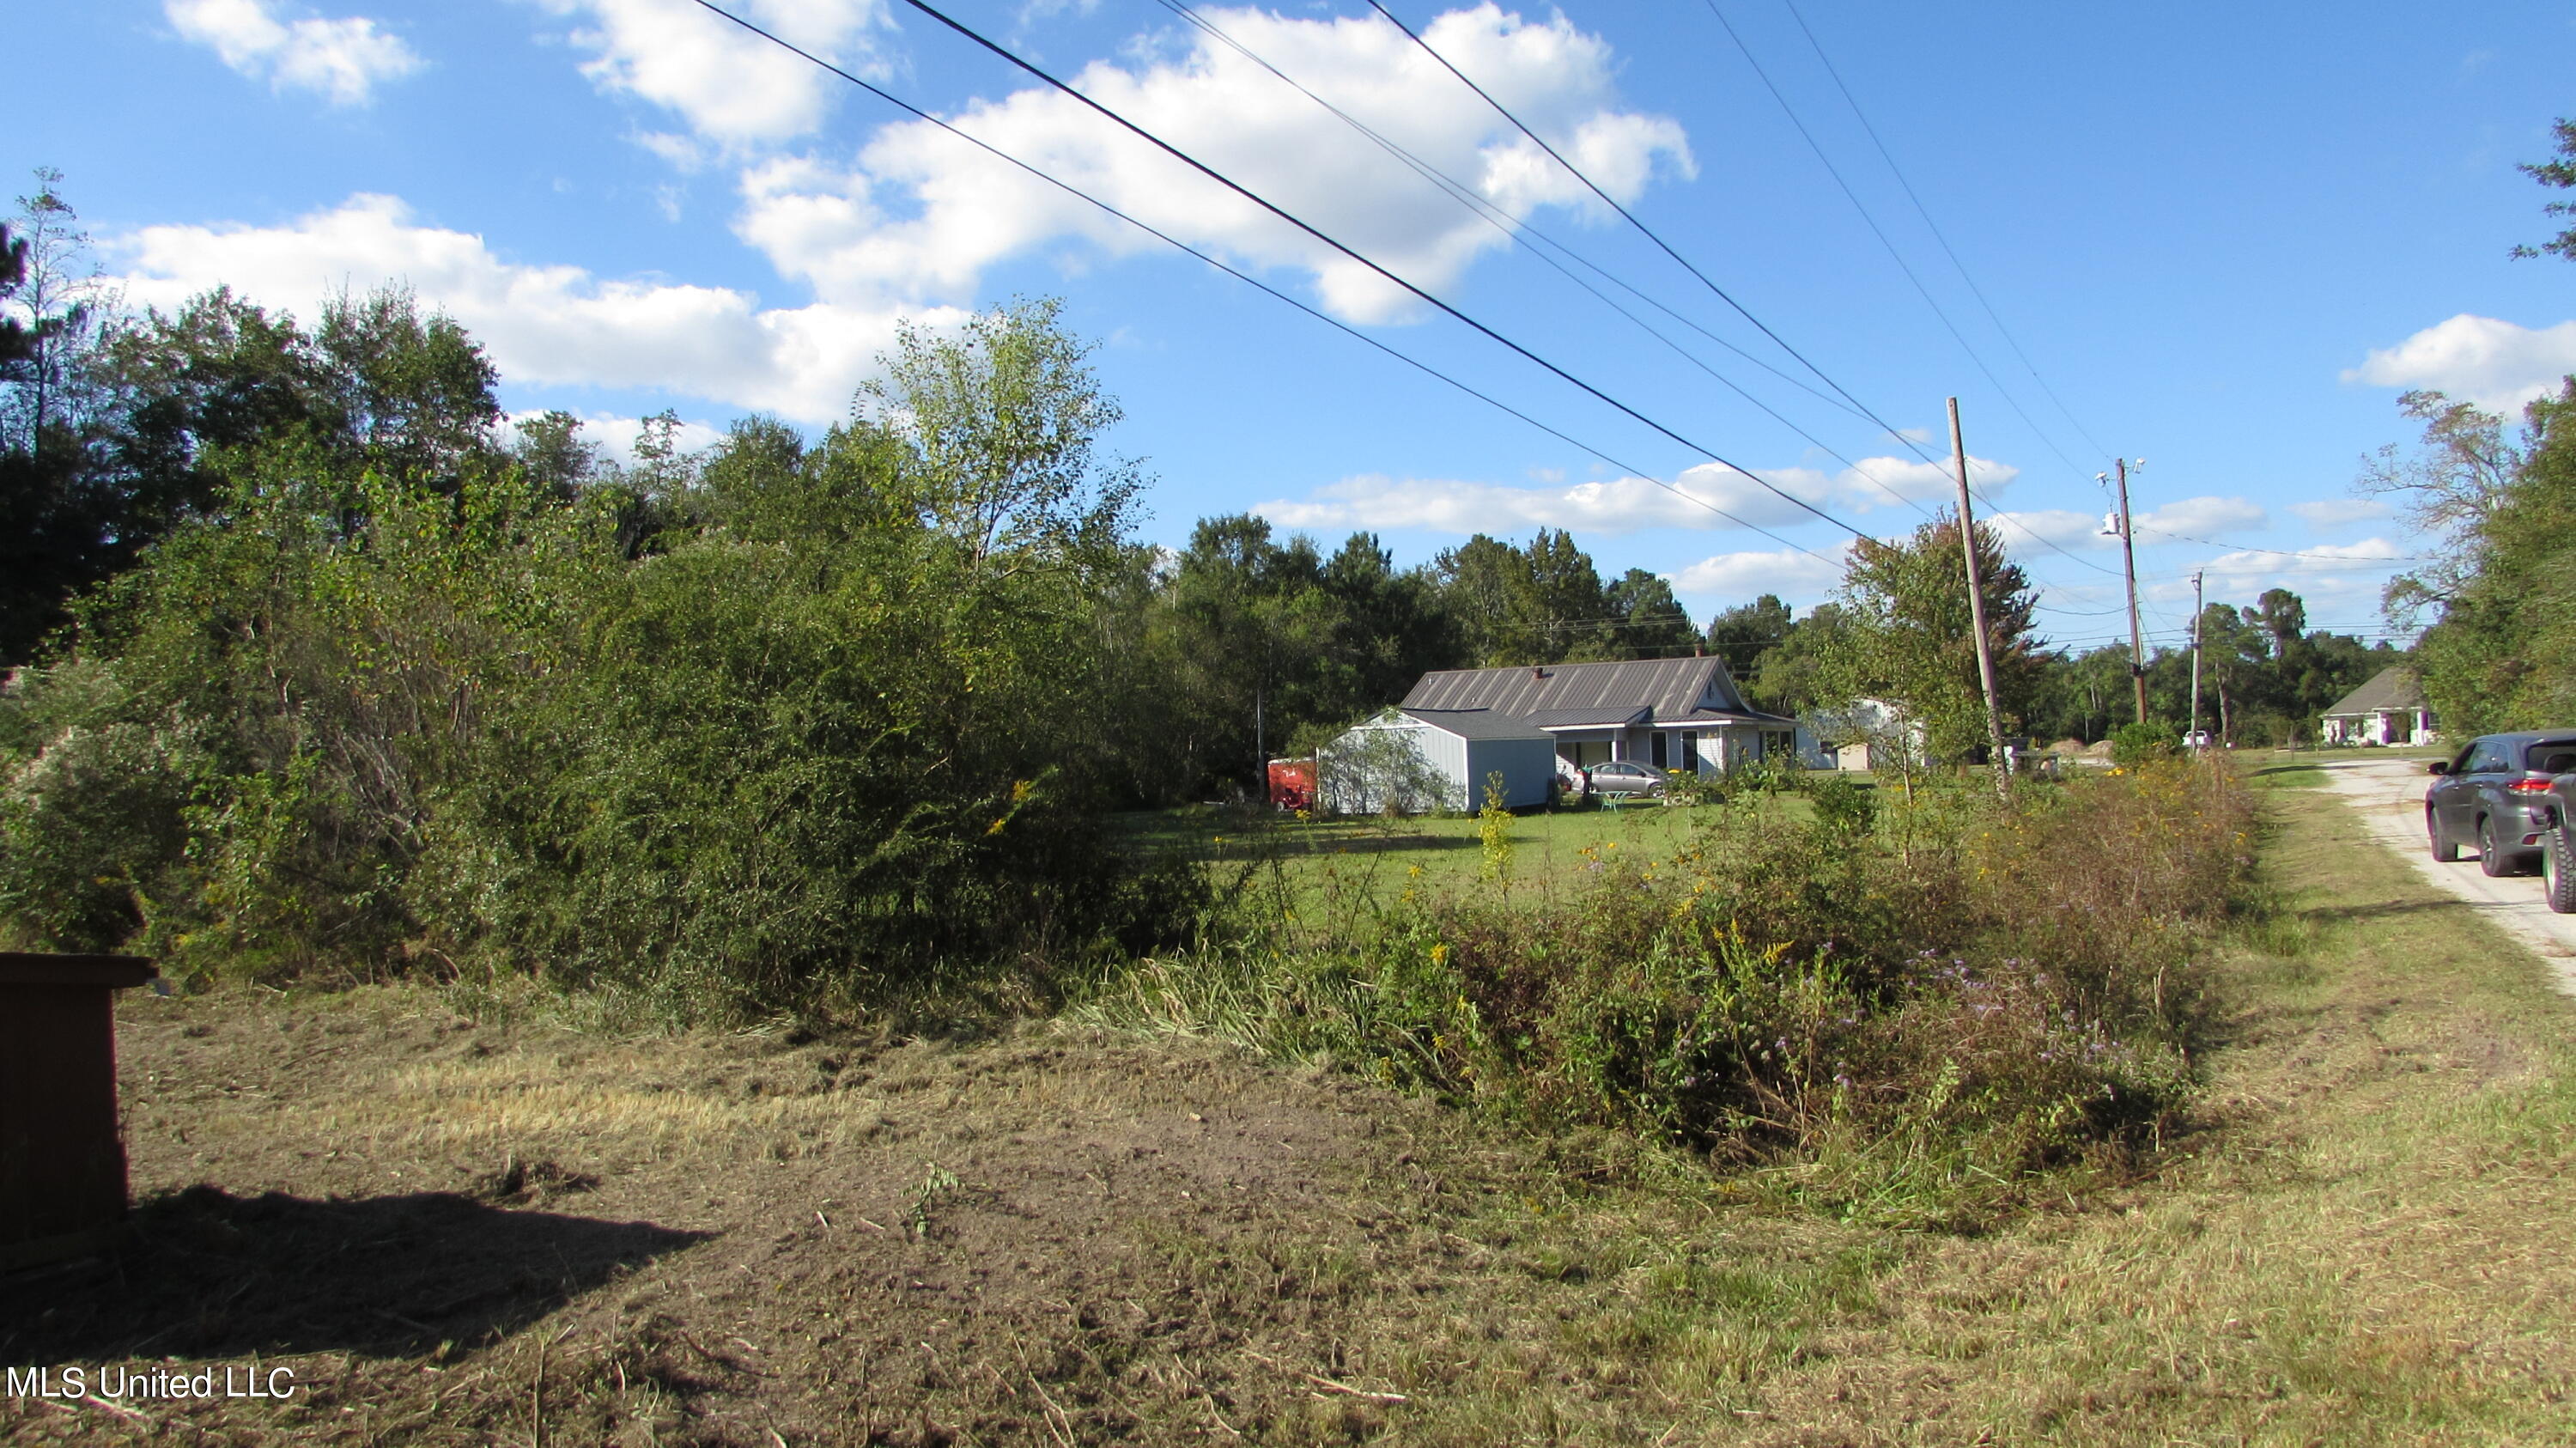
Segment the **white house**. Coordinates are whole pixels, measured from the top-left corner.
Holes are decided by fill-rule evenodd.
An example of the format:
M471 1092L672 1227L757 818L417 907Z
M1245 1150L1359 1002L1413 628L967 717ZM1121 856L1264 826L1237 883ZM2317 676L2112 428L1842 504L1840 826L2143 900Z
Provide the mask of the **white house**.
M1928 752L1928 735L1920 721L1909 719L1901 704L1865 696L1837 709L1819 711L1812 725L1827 767L1862 771L1900 767L1902 756L1909 754L1919 767Z
M1507 801L1516 807L1544 801L1559 760L1576 769L1613 761L1635 761L1671 771L1715 775L1772 754L1795 755L1800 745L1798 721L1751 708L1717 656L1439 671L1423 675L1399 706L1341 736L1323 750L1320 786L1327 808L1368 813L1387 807L1390 749L1396 735L1440 782L1437 793L1449 808L1476 808L1488 774L1500 770L1507 780ZM1344 783L1335 785L1335 759L1342 760Z
M2386 668L2331 707L2322 715L2322 736L2324 744L2394 746L2439 744L2440 739L2436 718L2427 703L2418 674L2410 667L2399 665Z

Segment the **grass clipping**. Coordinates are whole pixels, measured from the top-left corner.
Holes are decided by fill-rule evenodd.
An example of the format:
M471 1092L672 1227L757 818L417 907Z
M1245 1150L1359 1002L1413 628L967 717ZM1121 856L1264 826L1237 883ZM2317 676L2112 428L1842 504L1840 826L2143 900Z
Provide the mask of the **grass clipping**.
M1253 921L1233 942L1148 960L1104 986L1079 1013L1109 1026L1226 1038L1278 1058L1327 1061L1549 1129L1609 1128L1701 1154L1755 1189L1784 1193L1842 1219L1893 1225L1967 1224L2024 1196L2037 1178L2071 1169L2114 1169L2159 1137L2192 1088L2191 1051L2204 1000L2200 962L2252 867L2250 796L2223 767L2173 760L2058 785L2028 784L2003 806L1971 789L1923 790L1882 810L1798 816L1764 795L1701 809L1685 843L1660 857L1598 845L1565 885L1536 900L1487 892L1330 922Z

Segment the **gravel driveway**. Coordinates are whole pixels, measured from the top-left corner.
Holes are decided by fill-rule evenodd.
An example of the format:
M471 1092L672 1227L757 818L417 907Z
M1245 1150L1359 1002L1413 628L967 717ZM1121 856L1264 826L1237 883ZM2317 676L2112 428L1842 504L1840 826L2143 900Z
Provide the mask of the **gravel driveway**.
M2428 777L2420 759L2362 759L2317 761L2327 773L2329 786L2358 811L2372 835L2406 858L2429 879L2532 948L2551 969L2555 985L2564 993L2576 996L2576 915L2559 915L2547 910L2537 874L2489 878L2473 859L2447 864L2431 860L2423 822L2423 797Z

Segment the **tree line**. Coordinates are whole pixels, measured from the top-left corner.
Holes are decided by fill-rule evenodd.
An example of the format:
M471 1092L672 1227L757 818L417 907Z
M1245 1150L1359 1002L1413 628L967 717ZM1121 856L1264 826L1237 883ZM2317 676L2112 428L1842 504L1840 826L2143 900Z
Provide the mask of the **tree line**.
M1636 568L1609 579L1566 531L1541 529L1526 543L1480 535L1411 568L1365 531L1330 550L1247 514L1200 519L1178 551L1141 541L1142 468L1097 450L1119 415L1050 302L1019 302L942 335L907 330L843 422L817 436L756 416L690 453L671 414L646 420L628 458L610 457L568 413L505 418L495 368L472 337L398 288L330 300L307 322L216 289L170 312L125 313L85 270L77 217L47 172L0 239L0 665L0 928L29 944L142 947L173 960L287 971L325 962L564 972L676 1001L775 1002L828 981L853 992L962 961L1070 962L1184 936L1206 904L1198 877L1109 846L1113 810L1259 790L1263 763L1398 700L1429 669L1721 653L1763 704L1790 713L1864 693L1908 700L1946 741L1975 716L1954 522L1859 549L1842 594L1800 618L1770 595L1696 626L1662 578ZM2106 713L2061 680L2100 665L2039 646L2026 579L1980 529L2010 713L2036 732L2096 733ZM2264 627L2218 677L2238 712L2291 707L2260 681L2332 653L2267 598Z
M2568 377L2555 392L2529 402L2518 420L2432 390L2412 391L2399 398L2400 411L2423 428L2412 448L2390 447L2365 460L2358 482L2362 492L2396 498L2429 546L2423 563L2391 581L2385 600L2393 622L2426 625L2414 651L2427 699L2451 738L2504 730L2576 726L2576 506L2576 377ZM2554 124L2555 155L2519 169L2552 191L2576 189L2576 122L2562 118ZM2514 255L2576 260L2576 227L2566 227L2537 247L2515 246ZM2552 200L2543 209L2552 218L2576 217L2576 202Z

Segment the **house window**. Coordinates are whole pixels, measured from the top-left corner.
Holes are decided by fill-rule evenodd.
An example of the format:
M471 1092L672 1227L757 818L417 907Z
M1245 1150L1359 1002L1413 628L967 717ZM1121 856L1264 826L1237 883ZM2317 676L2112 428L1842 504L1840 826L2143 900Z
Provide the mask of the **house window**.
M1680 734L1682 768L1692 773L1699 773L1700 765L1697 733L1687 731Z
M1665 732L1657 731L1651 735L1651 764L1660 769L1669 768L1668 757L1668 736Z

